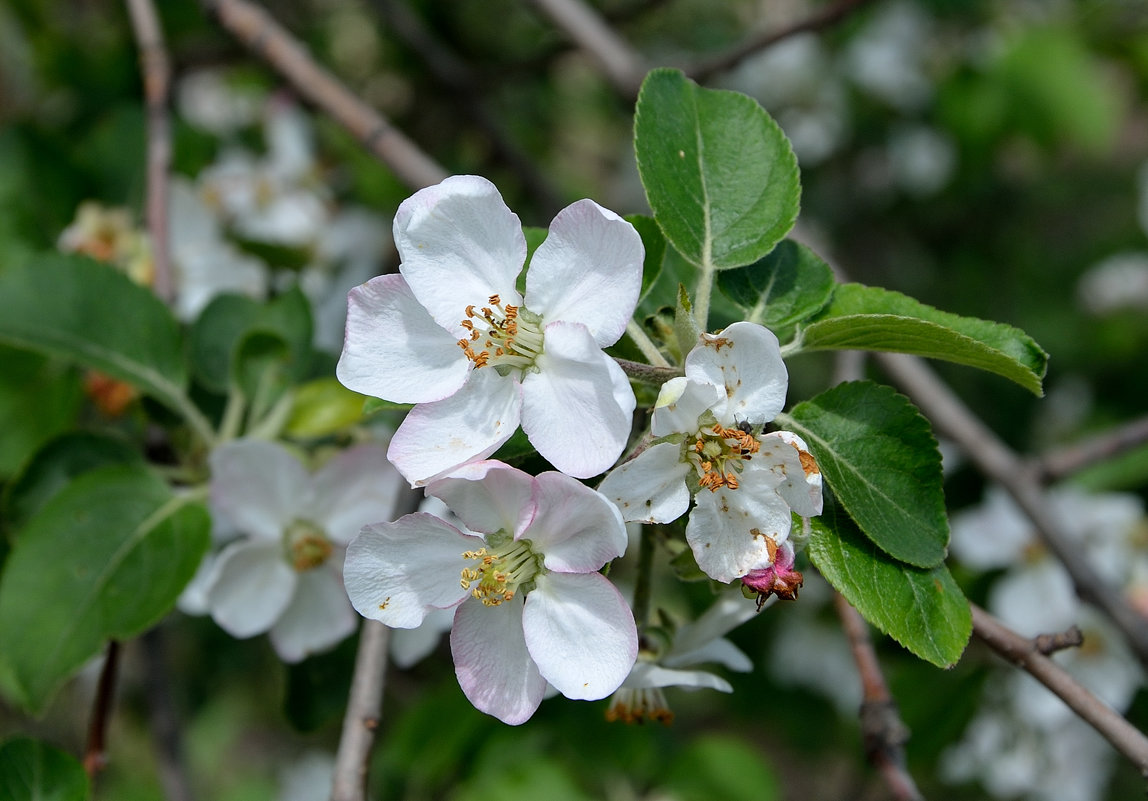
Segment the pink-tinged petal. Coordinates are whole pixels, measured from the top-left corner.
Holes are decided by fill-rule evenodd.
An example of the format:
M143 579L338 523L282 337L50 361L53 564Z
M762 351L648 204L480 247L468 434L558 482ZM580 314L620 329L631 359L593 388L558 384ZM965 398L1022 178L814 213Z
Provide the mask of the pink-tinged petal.
M338 379L352 391L398 403L425 403L449 397L465 383L471 363L457 344L459 337L436 323L427 311L415 298L402 276L391 274L377 277L349 291L345 342L336 370Z
M599 570L606 562L625 553L628 540L624 523L618 509L603 495L568 476L557 472L546 472L537 477L537 513L522 537L531 541L535 550L543 552L545 568L562 572L587 572Z
M763 326L746 322L736 322L717 334L702 334L698 345L690 351L685 364L686 376L692 380L708 382L724 389L727 400L724 411L715 411L719 422L727 427L744 421L757 425L772 420L784 407L788 383L788 376L776 336Z
M483 541L479 538L463 534L445 522L424 512L401 517L398 521L367 526L348 547L343 570L343 578L347 593L355 609L363 616L396 628L413 628L420 625L431 609L452 607L467 597L467 591L460 586L461 569L469 564L462 559L463 553L483 547Z
M635 664L638 646L636 629L632 613L617 589L603 576L597 573L562 573L552 572L538 577L535 589L527 595L523 620L526 644L543 677L566 697L577 700L594 700L606 697L620 686Z
M212 476L210 486L212 508L240 532L262 540L279 542L285 527L298 513L310 482L310 475L299 459L281 445L263 440L236 440L220 446L211 453L209 460Z
M535 513L534 493L535 489L534 480L530 475L497 461L487 460L466 465L427 485L427 494L442 500L468 529L488 534L500 531L506 531L517 537L529 524Z
M637 303L641 285L644 251L640 236L630 223L591 200L581 200L560 211L551 224L547 238L536 250L526 277L526 306L548 322L561 321L578 322L586 325L600 348L611 345L621 337Z
M537 371L527 371L522 380L523 399L522 426L529 440L543 457L560 471L578 478L588 478L607 470L621 454L630 433L634 394L629 392L628 409L619 405L611 359L600 350L584 326L574 323L557 322L545 327L545 351L536 361Z
M395 666L407 670L429 655L435 650L443 635L451 629L455 612L453 608L447 609L435 609L429 612L421 625L413 629L396 629L391 632L390 643L390 655Z
M333 541L345 545L357 536L364 525L386 521L394 517L399 494L405 490L401 476L386 458L386 449L380 444L365 443L341 452L324 465L312 478L310 496L305 507L307 516L322 527Z
M753 456L751 462L757 462L759 466L767 466L776 474L780 474L781 480L776 487L776 491L789 505L793 512L803 517L819 516L823 508L822 477L818 467L805 442L799 436L787 431L777 431L759 437L760 447L759 452Z
M354 632L359 619L348 600L338 573L329 564L298 574L297 587L291 602L270 631L270 641L279 657L289 663L298 662L312 654L328 650Z
M766 538L772 539L773 546L781 544L788 536L791 524L790 508L771 487L753 487L743 471L741 485L736 491L724 487L715 492L701 490L695 498L696 504L687 523L686 536L700 569L712 578L727 583L746 575L750 570L771 562L771 550Z
M458 681L465 695L476 708L511 725L521 724L531 717L543 698L546 685L527 649L523 631L523 602L520 595L497 606L487 607L477 602L468 602L461 605L456 612L450 640Z
M217 624L231 635L238 638L250 637L269 630L288 606L296 589L297 574L285 561L282 544L278 542L243 542L232 544L223 550L215 563L207 591L209 611Z
M694 434L699 430L698 419L705 411L718 407L723 398L723 391L717 386L705 381L692 381L684 377L676 377L663 384L652 415L651 432L655 438L678 433Z
M400 271L407 281L414 295L436 321L457 339L466 333L459 323L466 318L466 305L487 306L489 296L499 294L503 303L521 305L515 284L526 257L526 244L519 219L506 205L493 184L479 176L452 176L437 185L420 190L401 204L394 220L394 240L401 258Z
M627 522L666 523L676 519L686 512L689 506L690 494L685 480L691 468L682 459L682 445L664 442L654 445L610 472L598 487L599 491L618 507Z
M492 369L479 369L472 373L466 385L452 396L443 400L417 406L409 412L390 442L388 457L404 477L414 486L421 486L469 462L482 460L498 449L517 429L522 411L522 389L514 378L501 376Z

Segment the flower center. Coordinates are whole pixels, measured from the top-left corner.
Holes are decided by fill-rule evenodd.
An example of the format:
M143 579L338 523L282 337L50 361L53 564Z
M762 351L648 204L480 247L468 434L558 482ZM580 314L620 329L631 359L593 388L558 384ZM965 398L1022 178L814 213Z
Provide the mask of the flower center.
M487 541L487 546L474 551L467 551L461 556L472 565L462 569L460 585L486 606L499 606L502 602L511 600L519 589L526 591L532 588L533 579L542 571L542 556L533 551L529 540L515 541L507 535L492 535Z
M738 475L748 459L759 450L759 443L755 437L739 428L725 428L716 422L697 431L693 445L686 448L686 458L694 467L697 473L700 487L716 491L721 488L737 489L739 485Z
M459 346L476 367L494 366L502 375L512 369L522 370L531 367L543 350L543 334L541 326L541 318L524 308L509 304L503 305L498 294L488 297L488 305L480 309L473 305L466 306L466 316L460 324L470 332L469 337L458 340Z
M288 525L284 533L284 537L287 559L297 572L304 572L321 566L332 554L334 547L323 529L312 521L297 518Z
M657 687L631 688L622 687L615 692L606 713L606 719L610 722L621 721L628 724L643 723L647 720L660 722L666 725L672 724L674 715L661 688Z

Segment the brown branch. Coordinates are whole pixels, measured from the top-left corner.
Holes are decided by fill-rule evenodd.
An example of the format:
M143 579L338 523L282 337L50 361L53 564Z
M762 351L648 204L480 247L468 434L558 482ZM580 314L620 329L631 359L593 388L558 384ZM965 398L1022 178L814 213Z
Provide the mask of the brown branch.
M684 372L681 368L671 367L659 367L614 356L614 361L621 367L628 377L640 382L658 386L673 378L683 376Z
M1036 479L1046 483L1053 483L1093 465L1107 460L1148 443L1148 416L1144 416L1111 431L1081 442L1052 451L1029 462Z
M580 0L531 0L532 4L560 28L594 60L620 94L629 99L636 98L646 70L643 58L627 43L591 8Z
M972 604L974 634L1006 660L1026 671L1053 692L1081 718L1088 723L1134 765L1143 777L1148 778L1148 739L1119 714L1107 706L1048 657L1041 653L1036 643L1011 630L983 609Z
M247 0L201 0L201 4L212 13L223 27L290 82L300 95L325 112L344 127L412 190L439 183L448 173L378 112L366 105L329 72L316 62L306 48L264 10Z
M363 801L366 797L366 784L370 752L380 720L390 629L377 621L364 619L361 629L360 642L355 664L347 710L335 762L331 801Z
M955 441L984 474L1004 487L1033 524L1037 534L1068 572L1080 597L1105 613L1123 633L1142 664L1148 668L1148 621L1130 606L1124 597L1099 576L1056 517L1052 515L1047 500L1032 473L1026 470L1021 459L975 416L937 376L933 371L918 358L901 354L881 353L876 356L883 368L907 393L930 419L937 430Z
M804 20L780 30L763 32L748 39L727 52L717 55L685 68L685 73L698 82L705 82L719 73L729 70L746 58L783 40L802 33L818 31L833 25L870 0L839 0L839 2L826 6L817 13Z
M126 0L134 35L139 49L147 116L147 179L146 218L151 243L154 268L153 288L156 294L167 303L172 303L176 294L171 272L168 243L168 178L172 155L171 135L167 104L169 94L171 69L157 13L151 0Z
M1065 631L1048 634L1042 634L1035 637L1033 641L1037 650L1044 655L1050 655L1058 651L1082 646L1084 639L1083 632L1075 625Z
M88 732L83 762L84 769L90 779L94 779L97 774L103 770L107 763L106 750L107 733L114 699L117 677L120 647L119 643L113 640L108 643L104 661L98 681Z

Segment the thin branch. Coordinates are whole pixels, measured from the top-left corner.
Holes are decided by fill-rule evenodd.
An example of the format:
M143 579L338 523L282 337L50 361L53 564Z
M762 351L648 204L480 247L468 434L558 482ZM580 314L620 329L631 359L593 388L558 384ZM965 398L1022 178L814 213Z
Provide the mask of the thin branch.
M1143 777L1148 778L1148 738L1076 681L1073 677L1040 651L1036 643L1011 630L987 612L974 604L972 608L974 634L1005 659L1026 671L1059 697L1080 717L1092 726L1135 766Z
M850 644L862 683L863 697L860 712L862 735L867 758L880 772L893 797L899 801L921 801L922 797L905 765L904 745L908 741L910 732L899 716L896 702L889 691L874 650L867 625L858 611L840 594L834 593L834 605Z
M1033 641L1037 650L1044 655L1050 655L1058 651L1082 646L1084 639L1083 632L1074 625L1065 631L1048 634L1042 634L1035 637Z
M366 797L366 785L369 757L380 720L390 630L378 621L364 620L361 629L360 642L355 664L348 705L336 758L331 797L331 801L363 801Z
M532 4L555 24L592 57L621 95L630 99L635 99L647 69L641 56L627 43L591 8L580 0L531 0Z
M159 776L166 801L190 801L193 797L190 780L184 760L181 730L170 691L168 679L170 672L167 663L164 634L160 627L155 627L141 637L145 670L144 687L148 703L148 718L153 737Z
M113 640L108 643L95 694L83 761L83 767L90 779L94 779L97 774L103 770L107 763L106 750L107 733L113 705L117 679L120 648L119 643Z
M224 28L288 80L300 94L343 126L410 188L417 189L440 182L449 174L378 112L366 105L329 72L317 63L306 48L264 10L247 0L201 0L201 4L214 15Z
M1056 517L1051 514L1047 500L1032 473L1025 470L1021 459L987 428L919 358L899 354L881 353L876 356L885 370L912 398L940 432L957 442L983 473L1004 487L1033 524L1042 541L1064 566L1071 577L1078 595L1107 614L1124 635L1144 666L1148 668L1148 620L1135 611L1119 593L1099 576Z
M694 65L685 68L685 73L698 82L706 82L717 74L728 70L734 67L747 57L798 34L817 31L832 26L866 3L871 0L839 0L839 2L829 5L810 17L797 23L779 30L763 32L746 40L729 51L704 60Z
M1036 479L1046 483L1053 483L1093 465L1107 460L1148 443L1148 416L1144 416L1111 431L1069 446L1052 451L1034 460L1030 464Z
M171 272L168 243L168 182L172 153L170 126L167 107L170 83L170 65L157 12L151 0L126 0L134 35L139 49L147 116L147 179L146 218L151 243L154 268L153 288L156 294L169 305L175 299L175 289Z
M619 365L629 378L645 383L658 386L673 378L682 376L685 372L680 368L668 366L663 367L651 365L618 357L614 357L615 362Z

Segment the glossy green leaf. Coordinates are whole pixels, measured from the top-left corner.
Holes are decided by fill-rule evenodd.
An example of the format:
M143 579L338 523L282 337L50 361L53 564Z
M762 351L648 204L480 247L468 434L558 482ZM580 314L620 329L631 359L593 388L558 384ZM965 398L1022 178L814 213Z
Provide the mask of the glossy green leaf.
M959 659L971 636L972 620L968 602L945 566L941 564L928 569L915 568L891 558L862 535L845 515L829 511L820 518L813 518L813 535L809 542L808 552L813 563L825 578L871 623L917 656L939 667L949 667Z
M89 780L80 762L69 754L45 743L30 738L20 737L0 744L0 799L7 801L83 801L89 797Z
M800 435L810 448L827 483L843 507L876 545L894 558L919 567L934 567L945 559L949 533L944 497L940 454L929 424L909 400L889 387L866 381L844 383L794 407L788 415L779 415L776 422Z
M0 479L9 477L16 472L29 456L47 440L72 425L82 404L83 396L79 373L65 362L33 352L0 345L0 428L4 433L0 438Z
M187 404L184 395L187 379L179 327L168 309L147 289L133 283L127 276L108 266L85 257L59 254L39 254L0 269L0 342L59 356L132 384L165 405L178 410Z
M1032 338L1013 326L944 312L896 292L857 284L839 285L828 307L802 331L802 346L804 350L851 349L907 353L958 363L992 372L1015 382L1038 395L1042 395L1042 380L1047 367L1048 356Z
M746 319L773 328L783 327L803 320L818 312L829 302L835 283L831 267L805 245L787 239L779 243L769 254L751 265L718 273L717 283L720 290L746 312Z
M638 98L635 121L635 147L639 172L653 214L669 241L684 256L698 266L727 269L753 263L771 250L791 230L798 212L800 189L798 165L788 140L770 116L753 99L736 92L702 88L675 69L655 69L646 76Z
M143 632L166 614L194 573L209 544L210 519L205 506L174 495L164 481L143 467L122 465L101 468L84 474L58 493L19 531L0 580L0 659L13 683L16 700L33 712L41 711L60 684L102 648L107 639L129 639Z

